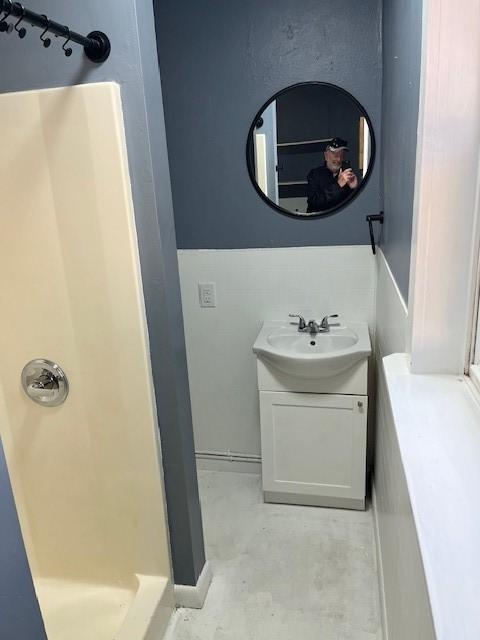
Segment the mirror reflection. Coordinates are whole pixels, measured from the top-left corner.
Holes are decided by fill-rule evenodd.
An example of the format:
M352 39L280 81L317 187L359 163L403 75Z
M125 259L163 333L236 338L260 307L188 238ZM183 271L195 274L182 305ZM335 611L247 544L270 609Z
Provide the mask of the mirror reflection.
M247 147L247 154L250 176L259 194L271 205L283 212L303 216L324 215L342 207L357 195L368 179L373 162L375 149L373 133L368 115L360 104L348 93L336 86L323 83L304 83L289 88L274 96L260 111L251 127Z

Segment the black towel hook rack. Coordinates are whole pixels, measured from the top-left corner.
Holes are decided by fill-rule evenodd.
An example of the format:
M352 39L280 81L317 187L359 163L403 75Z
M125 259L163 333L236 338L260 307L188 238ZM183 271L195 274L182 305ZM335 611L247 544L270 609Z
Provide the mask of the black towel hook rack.
M46 48L50 47L51 43L51 39L47 37L45 37L48 32L48 25L43 31L41 35L40 34L40 39L42 42L44 47ZM47 16L44 16L49 25L50 21Z
M11 13L11 7L6 9L2 6L1 13L3 14L0 19L0 32L4 33L13 30L13 24L7 22L7 17L8 19Z
M382 226L384 222L384 213L383 211L378 214L366 215L366 221L368 222L369 228L370 239L372 252L375 256L376 253L376 245L375 238L373 230L373 222L379 222Z
M25 11L23 5L20 5L22 10L22 12L19 18L15 24L14 25L14 29L18 34L18 36L22 39L26 36L27 30L23 27L19 28L20 22L24 21Z
M0 0L0 24L6 24L7 18L18 18L16 25L17 27L21 22L43 29L42 39L45 43L44 37L48 31L58 37L65 38L66 42L73 42L83 46L85 54L89 60L98 63L102 63L109 57L111 50L110 40L106 34L100 31L92 31L86 37L80 34L70 30L69 27L61 24L49 19L46 15L33 12L26 8L21 3L8 0ZM8 26L1 29L4 33L11 33L13 27ZM23 28L17 31L22 32L22 39L26 34L26 30Z

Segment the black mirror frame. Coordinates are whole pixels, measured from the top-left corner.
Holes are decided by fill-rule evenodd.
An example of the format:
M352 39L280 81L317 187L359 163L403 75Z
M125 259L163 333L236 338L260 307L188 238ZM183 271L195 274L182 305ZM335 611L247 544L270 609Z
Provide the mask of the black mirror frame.
M308 82L302 82L291 85L279 91L267 101L263 105L256 114L250 127L247 139L246 152L247 169L252 183L255 189L264 202L273 209L287 216L297 219L302 219L307 220L332 215L342 210L357 198L369 181L375 163L376 155L376 144L375 135L372 122L367 112L357 99L350 93L341 87L337 85L330 83L318 81L310 81ZM258 121L267 107L280 96L288 91L306 85L313 85L326 86L334 88L342 93L354 103L367 121L371 138L371 154L369 166L366 174L356 192L340 204L327 210L321 212L309 214L295 213L281 207L270 200L258 186L251 160L253 156L253 133Z

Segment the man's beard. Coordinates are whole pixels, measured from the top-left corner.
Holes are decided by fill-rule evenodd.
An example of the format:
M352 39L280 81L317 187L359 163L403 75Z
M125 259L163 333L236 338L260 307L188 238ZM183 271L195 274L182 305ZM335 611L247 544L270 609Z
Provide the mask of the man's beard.
M341 163L336 163L330 162L332 163L327 163L327 166L330 171L335 174L339 172L341 167Z

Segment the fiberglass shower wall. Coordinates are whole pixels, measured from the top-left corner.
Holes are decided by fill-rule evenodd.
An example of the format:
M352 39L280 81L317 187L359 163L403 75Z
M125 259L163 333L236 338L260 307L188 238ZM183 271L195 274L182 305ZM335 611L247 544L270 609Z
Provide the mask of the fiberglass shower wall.
M160 637L172 605L169 556L163 489L141 282L119 89L113 82L60 89L0 95L0 120L7 122L0 151L0 170L7 188L2 197L0 247L1 298L0 335L0 430L27 553L49 640L97 640ZM36 357L56 361L69 377L70 393L65 403L55 408L36 405L22 390L20 376L24 365Z

